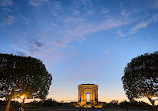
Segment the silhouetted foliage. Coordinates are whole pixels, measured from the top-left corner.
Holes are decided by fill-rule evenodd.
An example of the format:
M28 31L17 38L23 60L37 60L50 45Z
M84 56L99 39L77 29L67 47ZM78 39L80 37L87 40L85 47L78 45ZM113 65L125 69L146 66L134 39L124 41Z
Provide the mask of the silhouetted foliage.
M125 91L128 98L132 101L135 99L144 97L148 98L152 105L154 106L154 102L156 101L151 98L153 97L157 97L158 95L158 52L157 52L149 54L147 53L143 55L133 58L130 63L128 63L124 70L124 76L122 78L123 86Z
M125 101L121 101L123 102L119 103L119 106L122 107L126 107L130 105L130 102Z
M50 73L48 73L46 69L44 64L39 60L35 58L30 57L18 56L13 55L9 54L0 54L0 98L1 98L5 97L8 102L7 106L6 107L6 111L8 111L10 105L11 99L16 98L17 98L23 94L24 94L29 98L36 98L45 99L47 94L48 94L48 91L51 84L52 77Z
M58 106L59 105L57 101L52 99L49 99L42 101L43 105L41 106Z
M10 105L11 107L11 109L20 109L18 108L22 107L22 103L21 105L18 101L12 101ZM4 101L0 100L0 109L5 107L5 102L7 101Z
M32 107L37 106L44 106L48 107L59 106L59 104L56 100L50 99L46 99L48 100L36 101L35 101L28 103L27 104Z
M130 102L126 101L124 101L120 103L119 106L122 107L128 107L126 106L135 107L150 107L150 105L142 101L139 102L135 101Z
M126 101L124 101L120 103L119 106L120 107L126 108L127 110L130 109L136 109L134 110L143 109L151 109L152 108L151 105L148 104L142 101L139 102L135 101L130 102Z
M116 104L117 106L118 102L117 100L113 100L109 103L114 104Z

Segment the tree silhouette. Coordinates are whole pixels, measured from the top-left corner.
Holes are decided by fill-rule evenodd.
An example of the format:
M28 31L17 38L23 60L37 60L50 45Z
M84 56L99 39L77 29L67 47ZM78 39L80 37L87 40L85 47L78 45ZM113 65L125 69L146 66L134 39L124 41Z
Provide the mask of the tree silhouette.
M52 77L50 73L48 73L46 69L44 64L39 60L35 58L30 57L18 56L13 55L9 54L0 54L0 98L1 98L5 97L7 102L5 111L9 111L10 103L11 103L11 99L16 98L17 98L22 95L24 95L29 98L36 98L45 99L47 94L48 94L48 91L51 84Z
M132 59L130 63L128 63L124 70L124 76L122 78L123 86L126 93L126 94L131 101L135 99L144 97L148 98L148 99L151 103L154 109L155 109L154 104L155 100L152 98L158 96L158 52L153 53L149 54L147 53L145 54Z

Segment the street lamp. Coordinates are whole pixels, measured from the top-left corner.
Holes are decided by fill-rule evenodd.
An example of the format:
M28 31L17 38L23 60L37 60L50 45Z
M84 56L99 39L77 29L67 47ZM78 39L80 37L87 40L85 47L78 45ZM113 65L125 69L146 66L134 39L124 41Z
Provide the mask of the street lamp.
M23 95L20 97L22 100L22 107L24 111L24 109L25 97L25 95Z
M158 97L152 97L152 100L158 100Z
M19 98L24 99L26 97L23 95Z
M153 102L152 107L153 105L153 111L158 111L156 110L157 108L154 104L157 99L158 98L154 96L154 97L151 98L152 102Z

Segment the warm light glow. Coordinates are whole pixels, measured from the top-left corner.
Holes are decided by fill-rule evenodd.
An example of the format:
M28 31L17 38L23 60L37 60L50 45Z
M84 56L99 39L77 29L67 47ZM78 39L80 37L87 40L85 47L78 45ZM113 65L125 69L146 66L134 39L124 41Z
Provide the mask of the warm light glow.
M156 97L152 97L153 100L156 100Z
M22 99L23 99L26 97L24 96L19 97Z

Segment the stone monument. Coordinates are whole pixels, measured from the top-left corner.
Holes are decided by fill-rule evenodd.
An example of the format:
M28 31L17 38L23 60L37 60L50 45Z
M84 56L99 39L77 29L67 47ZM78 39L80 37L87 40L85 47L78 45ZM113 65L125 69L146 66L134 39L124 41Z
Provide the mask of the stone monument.
M78 103L82 108L83 105L87 105L88 102L91 106L95 106L96 103L98 103L98 85L92 84L82 84L78 85ZM91 95L90 96L90 101L87 101L87 94Z

